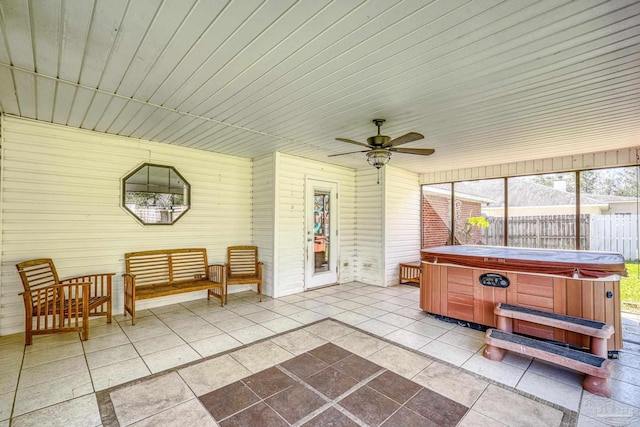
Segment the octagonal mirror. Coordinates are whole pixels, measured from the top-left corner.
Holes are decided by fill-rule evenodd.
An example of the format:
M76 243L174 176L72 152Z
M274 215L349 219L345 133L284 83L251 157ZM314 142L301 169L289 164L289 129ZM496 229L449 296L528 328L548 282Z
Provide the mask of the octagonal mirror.
M144 163L122 179L122 206L139 221L145 225L168 225L174 223L185 214L190 207L190 185L179 173L174 167Z

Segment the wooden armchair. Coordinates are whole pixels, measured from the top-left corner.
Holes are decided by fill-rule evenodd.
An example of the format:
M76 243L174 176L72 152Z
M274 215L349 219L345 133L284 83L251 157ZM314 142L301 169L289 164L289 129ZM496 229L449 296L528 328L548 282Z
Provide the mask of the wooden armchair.
M59 280L55 267L51 259L37 259L19 263L16 266L24 288L23 296L25 308L25 345L32 345L32 335L48 334L60 332L81 331L83 340L87 340L89 333L88 317L106 315L108 324L112 322L112 310L111 293L113 273L88 275Z
M262 269L263 263L259 261L258 254L258 248L255 246L230 246L227 251L227 257L225 285L225 304L228 293L228 285L256 284L258 297L262 301L261 289L262 287Z

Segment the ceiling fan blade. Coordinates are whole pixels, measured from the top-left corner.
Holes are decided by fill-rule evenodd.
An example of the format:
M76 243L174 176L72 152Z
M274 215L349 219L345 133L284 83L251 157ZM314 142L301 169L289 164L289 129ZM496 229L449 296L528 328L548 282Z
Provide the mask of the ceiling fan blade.
M371 151L369 150L360 150L362 151L358 151L343 153L328 155L328 157L332 157L346 155L358 153L361 153Z
M410 154L422 155L427 156L433 154L435 151L435 149L412 148L392 148L389 148L389 151L394 152Z
M425 137L421 134L416 132L411 132L404 135L394 139L390 141L387 145L387 146L392 147L410 142L419 140L424 138Z
M336 140L349 143L358 145L366 147L370 147L367 144L344 138L336 138Z

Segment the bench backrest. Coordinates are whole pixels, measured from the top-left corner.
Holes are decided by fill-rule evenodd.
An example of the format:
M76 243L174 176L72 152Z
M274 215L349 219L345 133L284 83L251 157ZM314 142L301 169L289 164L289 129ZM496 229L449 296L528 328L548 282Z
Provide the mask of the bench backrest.
M258 265L259 261L258 256L258 248L255 246L233 246L227 248L228 278L241 277L252 277L258 275Z
M206 249L202 248L187 248L185 249L176 249L156 250L127 253L125 255L126 273L135 275L136 285L176 283L191 281L195 279L208 279L207 258Z
M26 293L50 286L59 284L59 279L54 265L52 259L46 258L21 262L15 265L22 282L24 290ZM35 306L49 299L57 299L58 292L57 289L51 289L45 294L38 292L31 293L32 303ZM43 299L38 302L38 298Z

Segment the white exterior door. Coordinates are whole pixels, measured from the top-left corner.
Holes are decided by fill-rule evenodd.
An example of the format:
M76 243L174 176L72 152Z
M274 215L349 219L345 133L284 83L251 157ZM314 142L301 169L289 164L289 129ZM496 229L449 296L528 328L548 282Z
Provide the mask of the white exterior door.
M338 183L336 182L307 178L305 187L306 247L305 289L310 289L316 287L337 283L338 279L338 260L339 256L338 233Z

